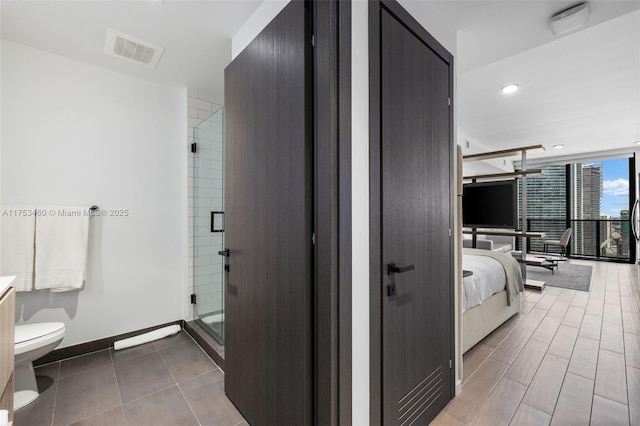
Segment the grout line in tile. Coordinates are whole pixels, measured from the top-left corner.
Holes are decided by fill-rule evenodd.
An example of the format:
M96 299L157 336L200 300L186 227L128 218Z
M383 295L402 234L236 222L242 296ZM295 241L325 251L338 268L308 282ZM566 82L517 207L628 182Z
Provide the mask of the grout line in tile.
M198 343L190 334L185 331L184 331L187 335L205 355L216 367L216 368L221 370L222 371L219 366L209 355Z
M456 416L456 415L449 412L445 412L449 415L453 417L460 422L465 423L463 424L467 425L470 423L465 421L464 421ZM441 412L445 410L443 408L443 410ZM475 413L474 414L475 416Z
M564 372L563 378L562 379L562 383L559 390L555 400L551 415L551 419L553 419L553 415L555 412L558 402L560 398L560 395L564 386L565 381L568 373L569 373L569 362L571 361L567 361L567 366ZM594 389L595 387L595 380L594 382Z
M74 374L70 374L60 377L59 375L59 379L64 379L82 374L88 372L101 368L105 367L109 365L114 365L112 364L104 364L94 367L88 368L88 369L73 373Z
M596 369L595 374L593 380L593 389L591 399L590 411L589 416L589 420L590 424L593 413L593 401L596 394L596 387L598 375L598 372L600 368L600 353L601 349L602 329L602 323L604 316L604 314L601 320L600 328L601 328L598 340L597 339L598 345L598 350L596 356ZM606 289L609 279L607 274L604 281L605 285L605 303L607 299L608 299L606 295ZM589 293L589 300L591 297L591 293ZM617 306L620 308L621 312L621 306ZM608 270L608 264L607 267Z
M487 394L483 400L478 406L472 415L471 415L469 424L473 422L473 420L487 400L492 393L496 388L502 379L511 380L504 377L509 369L510 368L506 368L504 372L499 377L495 384ZM467 381L474 375L475 375L485 362L490 358L492 353L497 349L497 347L492 350L484 361L480 365L476 370L467 380ZM518 352L515 356L514 362L523 350L526 345L526 343ZM501 343L519 326L517 324L505 337ZM501 362L510 366L513 364L508 364L501 361L495 360ZM519 405L524 397L524 393L519 403ZM530 339L530 337L527 341L527 344ZM457 419L461 421L463 420ZM526 395L526 390L525 393ZM447 413L450 414L452 413Z
M632 416L631 403L631 396L629 383L628 378L629 380L629 368L633 368L626 364L626 355L625 357L625 376L627 380L627 402L629 421L629 425L633 424L631 416Z
M158 352L162 361L172 378L174 383L188 407L197 422L201 425L202 423L197 416L188 400L184 394L180 386L175 377L166 363L160 351ZM187 332L184 333L191 337ZM176 345L171 347L178 346Z
M122 405L122 406L124 410L124 407L132 403L156 394L160 392L164 391L174 386L177 386L177 383L174 382L173 384L164 387L156 390L152 392L128 401Z
M144 356L154 352L159 352L155 345L152 345L153 349L152 351L130 356L130 357L124 359L123 361L126 361L138 358L142 356ZM122 362L120 361L116 361L114 358L114 353L116 353L120 351L120 350L116 351L115 349L111 348L110 349L110 353L114 366L116 362ZM140 346L142 345L135 345L137 346L133 346L133 347ZM125 350L127 349L122 349Z
M529 385L527 385L526 388L527 388L523 393L517 405L515 410L513 412L507 423L508 426L512 421L515 416L519 406L523 403L524 397L529 387ZM518 383L520 382L515 382L515 381L513 382ZM509 380L511 379L507 379L505 380ZM536 372L537 374L537 369Z
M62 362L78 358L86 356L100 352L104 351L108 351L112 348L110 347L111 348L102 349L95 351L89 352L74 356L62 359L55 362L59 362L62 363ZM47 365L49 364L45 364L43 365Z
M198 417L186 396L178 383L176 383L177 388L190 410L192 414L200 426L202 423Z
M57 401L58 391L58 383L60 378L59 375L60 367L60 363L58 360L58 373L56 377L54 385L55 385L54 396L54 400L52 408L51 417L51 421L50 425L53 426L55 417L55 413Z
M504 340L518 327L516 326L510 331L509 332L505 337L495 348L491 348L490 346L486 346L492 349L491 350L485 358L478 366L470 376L462 383L462 387L464 387L464 384L470 380L481 368L491 356ZM463 369L464 367L464 360L463 362Z
M51 365L57 363L61 363L62 360L60 360L56 361L54 361L47 363L34 366L34 369L36 369ZM65 360L68 358L64 358L66 359L62 359Z
M120 401L120 407L122 408L124 420L125 420L125 425L129 425L127 420L126 415L124 412L124 404L121 393L118 379L112 352L110 349L109 353L112 365L114 370L114 374L116 382L116 386L118 393L118 394Z
M508 370L508 367L500 376L496 382L472 414L468 423L469 424L473 423L473 421L480 410L486 402L503 378ZM496 360L498 362L502 362L497 360Z
M117 407L114 407L101 411L97 413L92 414L82 418L74 421L74 423L80 422L87 419L91 418L91 417L99 415L115 409L118 408L120 408L124 410L122 405L121 405ZM126 415L125 417L125 423L126 421Z
M187 382L195 379L210 373L215 373L213 372L220 371L222 374L222 370L219 369L219 368L215 368L217 369L209 370L191 378L182 382L182 383L186 383ZM176 381L176 383L180 388L181 383L177 383Z
M619 274L615 275L609 274L607 273L609 269L616 268L616 272L619 270L626 274L631 274L630 267L629 265L610 265L601 263L593 265L595 269L594 273L592 276L591 290L587 299L587 304L594 294L592 291L601 287L604 286L606 292L607 284L614 282L619 285ZM599 339L592 339L588 337L582 336L582 338L586 338L590 340L598 342L598 355L596 361L596 378L597 376L597 371L599 364L599 352L600 354L602 336L600 334ZM467 379L468 380L475 375L485 362L489 359L496 348L491 348L491 350L479 366ZM594 387L592 391L591 401L591 405L589 408L589 418L591 419L593 407L593 396L597 395L595 391L595 384L596 380L591 378L585 377L586 379L592 380L594 384ZM472 419L476 416L478 411L483 406L486 401L486 397L485 399L473 414ZM623 342L625 361L625 368L630 367L626 363L626 342ZM568 367L563 377L561 389L564 387L568 371ZM515 328L513 328L497 346L499 346L504 340L508 338ZM574 354L575 348L575 344L571 351L571 355L568 361L570 361ZM627 402L630 401L628 394L629 390L628 382L627 384ZM553 411L555 413L558 400L556 400ZM463 421L457 418L454 414L447 412L450 415L458 420ZM622 306L614 305L619 309L622 313ZM495 386L490 390L489 395L494 391ZM619 289L619 287L611 285L611 288ZM580 377L584 377L580 374L572 373ZM504 373L498 381L498 382L504 378ZM582 324L582 320L581 323L577 330L580 330ZM554 338L556 337L558 330L555 331ZM617 291L620 297L622 297L621 292ZM594 296L593 299L602 300ZM533 307L537 307L537 301ZM632 335L636 333L628 333ZM601 319L604 323L604 318ZM605 397L608 401L610 399ZM522 350L517 354L519 355ZM629 411L629 417L631 414ZM552 420L553 418L553 412L552 414ZM562 320L564 320L564 316ZM586 308L585 313L586 315Z
M516 328L519 328L520 323L522 320L517 324L505 335L504 339L498 343L496 347L492 349L484 360L476 369L465 381L465 383L472 378L491 356L504 341L514 332ZM516 355L514 359L518 357L524 348L524 345L519 352ZM540 323L532 333L532 336L540 325ZM531 309L535 308L540 299L533 305L535 306ZM531 336L525 344L525 347L528 342L531 340ZM548 315L548 311L547 309L547 313ZM522 318L526 317L526 315ZM546 313L545 316L546 318ZM557 334L557 329L556 332ZM555 333L554 336L555 338ZM505 373L506 375L506 370Z

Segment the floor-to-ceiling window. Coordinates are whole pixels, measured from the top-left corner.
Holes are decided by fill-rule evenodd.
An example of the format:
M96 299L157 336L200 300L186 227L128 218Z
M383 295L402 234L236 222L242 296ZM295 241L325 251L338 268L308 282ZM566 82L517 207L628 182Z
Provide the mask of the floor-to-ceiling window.
M628 158L619 158L548 166L542 167L543 176L527 179L527 224L529 230L545 232L545 239L559 240L566 228L572 228L572 235L568 249L570 256L623 261L635 261L635 247L630 225L630 212L634 195L630 193L630 184L633 180L633 162ZM542 239L529 239L529 251L540 252L544 249ZM547 249L552 252L559 252L560 248L551 246Z

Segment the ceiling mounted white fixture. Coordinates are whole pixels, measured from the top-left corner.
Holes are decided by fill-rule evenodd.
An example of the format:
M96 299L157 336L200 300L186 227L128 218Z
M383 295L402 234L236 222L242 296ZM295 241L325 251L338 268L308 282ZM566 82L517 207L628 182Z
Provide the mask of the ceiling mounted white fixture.
M640 145L640 140L638 141L637 142L636 140L635 145Z
M553 149L560 149L564 148L564 145L562 144L557 144L553 146Z
M155 68L165 49L161 47L151 43L120 32L111 28L107 28L107 32L104 52L111 55L153 68Z
M577 5L556 14L551 17L551 28L554 35L560 35L577 29L587 25L589 18L589 7L587 3L582 3Z
M506 94L510 94L515 92L519 89L519 85L517 84L508 84L501 88L502 93Z

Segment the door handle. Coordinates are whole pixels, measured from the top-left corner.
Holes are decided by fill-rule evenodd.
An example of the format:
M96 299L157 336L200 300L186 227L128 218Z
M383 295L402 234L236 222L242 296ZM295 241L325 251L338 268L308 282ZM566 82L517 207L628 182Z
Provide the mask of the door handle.
M413 264L404 266L398 266L394 263L388 263L388 276L397 273L402 273L410 271L416 268ZM392 280L390 284L387 287L387 294L390 298L396 294L396 287L395 280Z
M229 257L229 249L223 249L225 250L218 251L218 254L222 256ZM228 262L226 261L224 261L224 271L229 272L230 270L230 266Z
M403 273L415 269L415 267L413 264L404 266L398 266L397 267L395 263L392 263L388 264L388 275L391 275L395 273Z
M224 232L224 212L222 211L211 211L211 232L214 233ZM220 220L216 221L216 216L220 216Z

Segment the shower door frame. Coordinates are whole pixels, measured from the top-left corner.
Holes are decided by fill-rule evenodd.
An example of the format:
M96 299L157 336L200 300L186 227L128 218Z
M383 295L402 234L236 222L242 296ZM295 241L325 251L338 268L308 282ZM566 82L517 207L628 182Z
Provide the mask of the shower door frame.
M213 213L223 213L224 209L224 147L225 143L224 132L224 107L220 107L203 120L193 128L193 143L191 150L193 164L193 204L192 208L193 216L193 235L194 241L191 248L194 249L192 269L193 272L192 283L191 305L193 306L193 318L196 323L219 344L224 346L224 319L222 322L222 332L218 333L212 326L202 319L207 316L199 311L198 302L198 294L196 282L199 267L205 265L196 265L197 249L196 238L204 236L197 233L198 224L198 210L201 208L209 208L211 211L211 232L205 234L210 236L221 235L222 241L220 245L212 244L215 253L210 254L214 261L213 265L218 261L220 268L221 281L219 282L221 302L220 303L221 309L217 311L213 311L209 314L220 314L224 315L224 275L222 270L223 262L221 258L217 255L217 251L222 250L224 243L224 231L213 231ZM222 180L222 186L220 189L222 196L222 203L218 206L200 206L195 192L200 186L196 185L196 179L199 179L198 173L199 169L196 164L197 159L203 159L198 156L201 148L205 144L201 142L203 138L198 136L198 128L218 114L222 115L220 132L222 136L221 144ZM209 283L213 286L217 284L213 282ZM212 211L217 209L223 211Z

